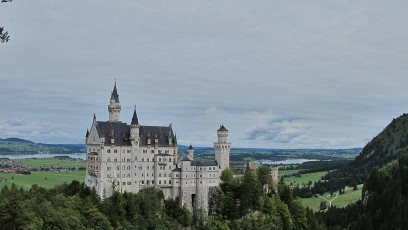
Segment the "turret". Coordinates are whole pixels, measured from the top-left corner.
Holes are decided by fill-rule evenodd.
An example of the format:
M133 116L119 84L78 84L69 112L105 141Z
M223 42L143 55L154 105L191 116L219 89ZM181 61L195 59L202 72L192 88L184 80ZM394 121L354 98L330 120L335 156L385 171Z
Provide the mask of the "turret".
M120 122L120 118L121 104L120 106L118 91L117 93L116 80L115 82L114 89L113 89L110 100L110 103L108 107L109 115L109 121L112 122Z
M139 123L136 111L136 105L134 111L132 118L132 120L130 126L130 139L133 140L133 141L138 139L139 137Z
M190 155L193 159L194 157L194 149L191 144L190 145L187 151L188 155Z
M215 157L215 158L218 163L219 167L221 171L229 167L229 162L230 148L231 144L227 142L229 141L227 140L228 136L228 131L225 127L224 125L220 125L220 127L217 131L218 142L214 143Z

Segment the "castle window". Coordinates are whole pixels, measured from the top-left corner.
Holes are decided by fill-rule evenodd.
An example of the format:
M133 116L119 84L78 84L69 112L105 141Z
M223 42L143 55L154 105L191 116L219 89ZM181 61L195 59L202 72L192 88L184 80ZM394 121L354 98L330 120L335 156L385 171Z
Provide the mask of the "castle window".
M161 162L161 158L159 158L159 162Z
M166 181L164 181L164 184L166 184Z
M202 177L202 174L200 174L200 177Z
M117 153L117 149L114 149L114 153Z
M151 153L154 153L154 150L151 150Z
M110 157L106 160L109 162L111 161Z
M127 177L130 178L131 174L127 174Z
M109 150L108 148L107 153L111 153L110 148Z
M147 150L143 150L143 153L147 153Z
M127 182L127 185L131 185L131 182Z
M124 185L126 185L126 182L121 183Z
M117 170L120 170L120 166L117 166Z
M127 153L131 153L131 150L129 149L128 148Z
M111 178L111 174L107 174L107 178Z
M173 159L169 158L169 162L173 161L171 160Z
M159 184L161 184L161 181L159 179Z
M154 180L152 180L152 184L154 184Z
M200 181L200 184L202 184L202 181Z
M169 184L171 184L171 180L169 180Z
M161 173L159 173L159 177L161 177Z
M147 166L147 170L149 170L149 166Z
M110 171L111 169L111 167L107 167L107 170Z
M115 156L114 161L115 162L117 162L117 158Z
M128 157L127 162L130 162L132 160L129 158Z
M164 177L166 177L166 173L164 173Z

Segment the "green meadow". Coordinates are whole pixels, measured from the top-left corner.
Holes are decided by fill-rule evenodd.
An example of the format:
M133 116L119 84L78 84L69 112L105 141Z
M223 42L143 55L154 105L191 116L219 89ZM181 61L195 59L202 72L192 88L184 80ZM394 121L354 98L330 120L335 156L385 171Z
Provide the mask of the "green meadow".
M332 202L332 206L340 207L344 207L351 203L353 203L361 199L361 196L363 184L360 184L355 191L351 188L347 189L344 194L339 194ZM326 201L327 204L330 203L320 197L316 197L314 196L310 198L299 198L304 206L308 207L314 211L318 211L319 210L321 201ZM335 192L332 197L331 195L330 197L330 193L325 193L322 197L327 198L325 199L332 200L335 196Z
M318 172L303 174L302 173L300 177L294 176L284 178L285 183L290 186L292 186L300 185L298 186L307 185L309 181L312 181L312 183L319 181L323 176L327 174L327 171L321 171L323 172ZM297 170L292 170L295 171Z
M35 171L30 174L31 175L16 174L0 173L0 178L7 179L7 181L0 182L0 188L3 188L6 184L9 188L13 183L17 185L17 187L21 187L25 189L29 189L34 184L47 188L51 188L57 185L63 184L65 182L69 183L74 180L77 180L81 182L84 181L85 175L85 171L79 171L63 172L59 173L55 172L39 171Z
M64 159L63 160L55 158L29 158L25 159L17 160L18 164L31 166L34 167L48 167L52 166L60 168L60 167L64 168L81 167L85 167L85 161L74 160Z

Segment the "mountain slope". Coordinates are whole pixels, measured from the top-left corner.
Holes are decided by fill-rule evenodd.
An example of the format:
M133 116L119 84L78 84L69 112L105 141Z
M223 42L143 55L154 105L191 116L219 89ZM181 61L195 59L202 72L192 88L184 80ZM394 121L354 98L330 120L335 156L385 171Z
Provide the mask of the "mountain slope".
M404 155L408 155L408 114L404 114L394 120L379 134L370 141L363 149L360 155L355 158L355 160L345 167L336 171L330 173L326 175L325 179L332 180L342 181L342 184L347 185L361 184L365 181L374 167L382 167L391 161L396 159L400 156Z
M36 143L26 140L18 138L7 138L5 139L0 139L0 155L8 155L31 154L37 154L41 153L48 154L65 154L85 152L85 145L80 145L58 144L48 144Z

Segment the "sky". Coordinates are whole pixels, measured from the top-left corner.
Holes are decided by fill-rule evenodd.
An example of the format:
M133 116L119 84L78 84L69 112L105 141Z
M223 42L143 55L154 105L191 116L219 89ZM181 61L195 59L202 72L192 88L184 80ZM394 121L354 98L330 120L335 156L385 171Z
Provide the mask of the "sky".
M92 126L93 113L101 121L108 120L107 106L116 79L121 107L121 121L130 123L135 104L140 124L167 126L171 123L180 144L198 146L212 146L217 139L216 131L222 123L229 131L229 140L234 147L277 148L347 148L362 147L376 135L394 118L408 111L408 5L406 1L359 0L339 1L313 0L309 1L237 0L120 1L88 0L59 1L51 0L16 0L10 3L0 3L0 23L11 36L9 43L0 43L0 138L17 137L43 143L84 143L86 130Z

